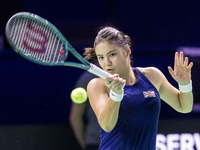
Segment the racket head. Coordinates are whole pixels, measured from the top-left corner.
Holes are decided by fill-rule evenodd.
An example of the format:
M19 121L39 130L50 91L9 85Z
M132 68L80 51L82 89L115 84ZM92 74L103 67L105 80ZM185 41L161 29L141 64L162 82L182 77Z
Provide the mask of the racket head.
M13 49L23 57L33 62L43 65L58 65L63 62L67 57L69 52L68 50L73 48L58 29L52 24L45 19L37 15L27 12L21 12L12 16L8 21L6 25L6 29L5 31L6 37L9 43Z

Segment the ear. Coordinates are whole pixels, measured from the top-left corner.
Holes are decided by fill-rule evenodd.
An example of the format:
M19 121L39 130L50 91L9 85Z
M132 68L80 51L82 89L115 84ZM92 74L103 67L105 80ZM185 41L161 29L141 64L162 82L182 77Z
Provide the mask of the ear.
M126 47L127 56L130 56L131 54L131 50L128 44Z

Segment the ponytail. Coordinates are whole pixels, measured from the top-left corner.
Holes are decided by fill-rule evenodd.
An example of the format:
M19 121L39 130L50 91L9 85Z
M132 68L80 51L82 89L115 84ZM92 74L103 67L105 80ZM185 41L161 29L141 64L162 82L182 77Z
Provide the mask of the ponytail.
M84 57L84 59L88 60L89 62L93 63L97 62L97 57L95 51L95 49L93 48L85 48L84 50L86 51L83 53Z

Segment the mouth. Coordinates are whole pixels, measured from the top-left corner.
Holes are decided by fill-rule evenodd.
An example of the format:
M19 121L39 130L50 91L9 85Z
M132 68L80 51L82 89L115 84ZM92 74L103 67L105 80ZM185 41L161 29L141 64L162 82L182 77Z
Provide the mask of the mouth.
M113 71L113 69L106 69L108 73L112 73Z

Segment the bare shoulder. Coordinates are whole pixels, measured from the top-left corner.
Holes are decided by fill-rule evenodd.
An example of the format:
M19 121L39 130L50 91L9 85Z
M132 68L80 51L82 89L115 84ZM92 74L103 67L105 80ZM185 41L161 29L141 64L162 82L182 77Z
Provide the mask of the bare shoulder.
M161 72L158 68L154 67L147 67L141 68L143 67L137 67L139 71L145 75L146 76L150 76L154 75L152 76L159 75Z
M160 86L164 75L162 73L158 68L154 67L144 67L146 68L137 67L140 72L146 76L157 89L159 89Z
M105 80L104 80L101 78L96 78L92 79L88 84L87 87L87 92L90 93L104 92L108 90L107 89L105 85Z
M95 78L91 80L90 81L88 84L87 88L93 88L104 85L104 80L100 78Z

